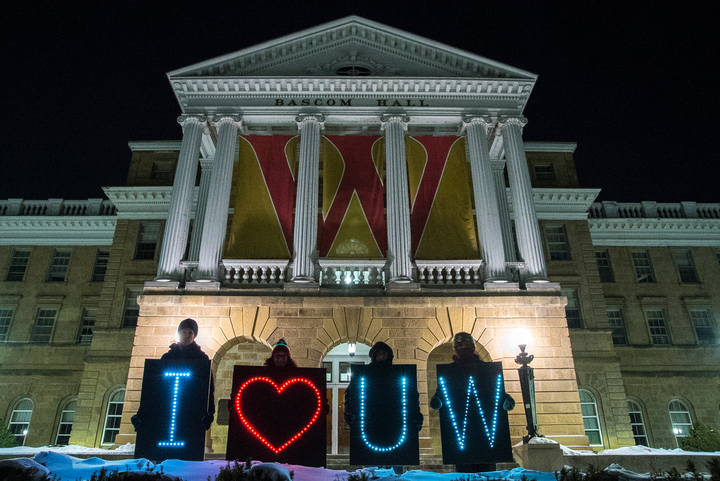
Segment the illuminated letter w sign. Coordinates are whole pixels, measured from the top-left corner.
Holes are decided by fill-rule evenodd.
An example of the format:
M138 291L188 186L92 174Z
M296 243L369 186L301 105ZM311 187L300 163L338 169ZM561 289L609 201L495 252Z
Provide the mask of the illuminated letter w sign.
M441 397L440 422L442 441L443 463L468 465L486 463L513 462L507 411L503 407L505 396L501 362L477 362L467 364L461 363L446 364L437 366L438 389L434 395Z

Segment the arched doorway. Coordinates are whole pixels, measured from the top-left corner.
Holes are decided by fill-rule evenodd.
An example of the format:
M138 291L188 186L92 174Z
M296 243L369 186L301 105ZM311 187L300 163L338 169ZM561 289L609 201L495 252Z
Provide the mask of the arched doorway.
M345 343L337 346L328 352L322 362L322 366L326 369L327 395L330 411L327 418L327 454L339 454L348 453L350 441L349 432L349 426L345 424L342 416L344 395L350 380L350 365L355 364L368 364L370 360L369 355L370 347L363 344L353 344Z
M439 364L447 364L452 363L452 357L454 353L453 341L439 345L431 351L428 358L427 367L428 402L435 393L437 386L436 366ZM439 413L437 410L429 409L429 424L431 441L434 454L441 455L442 451ZM493 360L488 352L480 344L476 342L476 351L482 360L488 362Z

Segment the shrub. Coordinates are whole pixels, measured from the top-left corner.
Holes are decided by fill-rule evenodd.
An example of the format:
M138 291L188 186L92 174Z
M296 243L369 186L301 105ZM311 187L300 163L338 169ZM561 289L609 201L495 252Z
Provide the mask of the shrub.
M15 437L6 426L4 420L0 418L0 448L12 447L16 446L16 439Z
M680 446L683 450L692 451L709 452L720 451L720 436L718 433L701 423L697 423L690 431L690 436L678 439Z

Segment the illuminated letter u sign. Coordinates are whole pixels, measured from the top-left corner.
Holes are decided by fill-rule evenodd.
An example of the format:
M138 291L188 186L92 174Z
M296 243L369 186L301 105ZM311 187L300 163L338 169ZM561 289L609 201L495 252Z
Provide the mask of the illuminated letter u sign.
M359 382L360 386L360 433L364 443L371 449L378 452L388 452L394 450L404 443L407 436L407 380L404 376L401 380L402 390L402 396L401 400L402 406L402 431L399 439L395 445L387 447L380 447L373 444L368 440L365 430L365 401L366 397L365 390L365 377L361 377Z

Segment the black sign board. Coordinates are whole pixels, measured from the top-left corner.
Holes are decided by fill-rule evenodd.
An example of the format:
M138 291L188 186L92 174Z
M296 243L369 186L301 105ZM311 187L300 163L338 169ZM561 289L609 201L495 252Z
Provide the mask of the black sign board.
M141 422L137 430L135 454L138 458L145 458L155 461L161 461L167 459L177 459L189 461L204 461L205 429L201 420L208 410L209 389L211 364L209 360L165 361L154 359L147 359L145 363L140 406L138 412Z
M512 462L513 460L507 412L503 408L505 393L501 362L486 362L465 366L458 363L441 365L437 365L438 388L442 394L442 406L439 412L440 416L443 459L443 464L470 464Z
M418 403L416 365L393 365L389 366L353 365L350 387L350 400L356 419L351 427L350 440L350 465L378 466L419 465L419 440L415 416L419 409Z
M265 462L277 462L321 467L326 465L326 370L319 368L278 369L266 367L234 366L232 396L229 405L230 414L226 460L244 460L249 457Z

